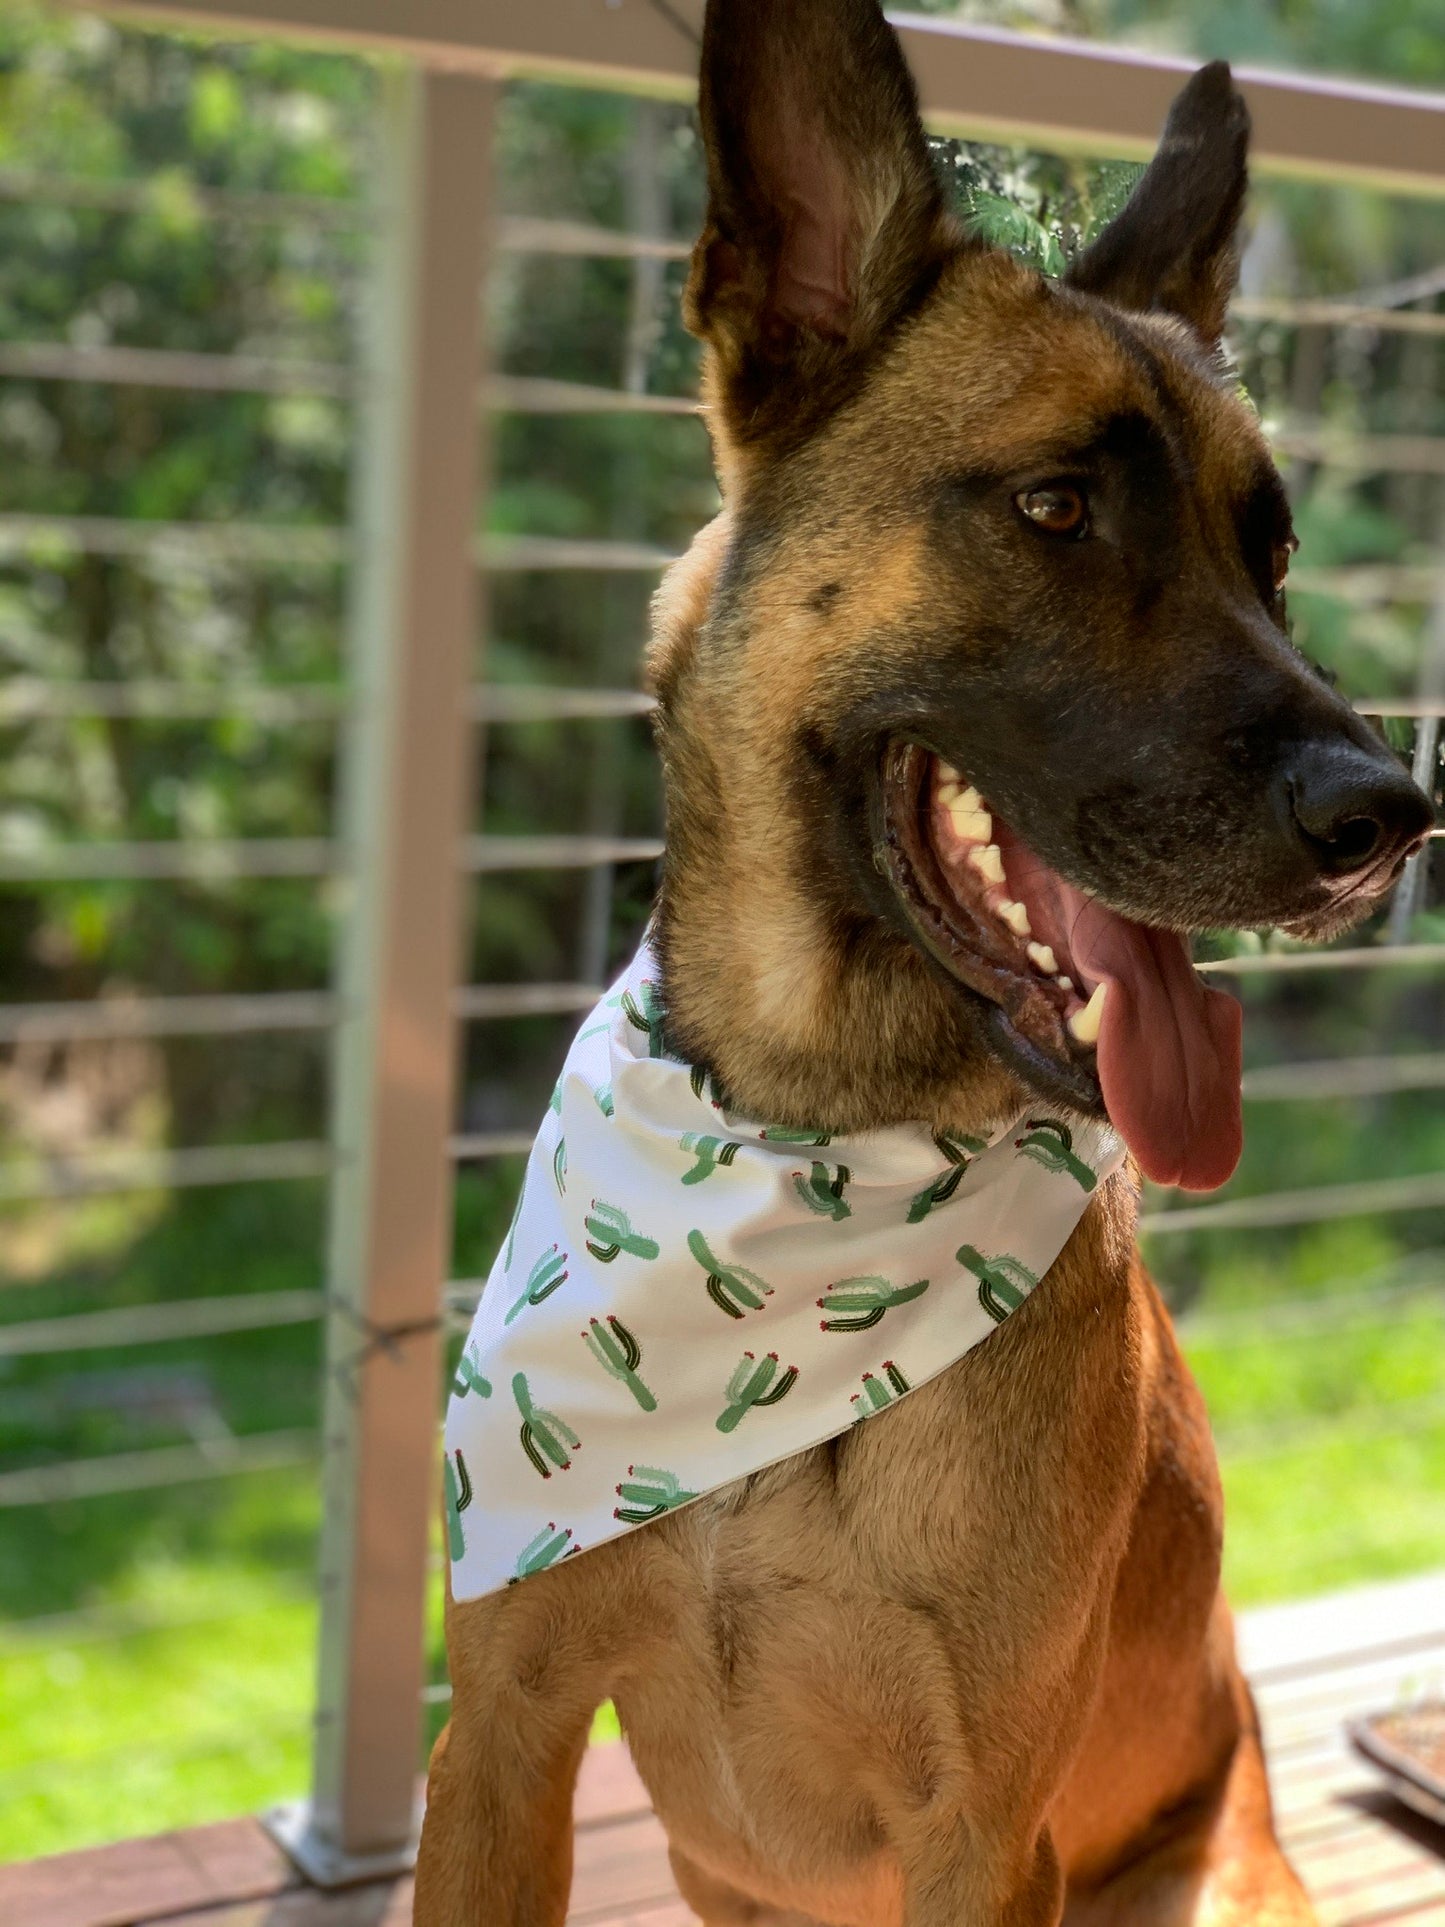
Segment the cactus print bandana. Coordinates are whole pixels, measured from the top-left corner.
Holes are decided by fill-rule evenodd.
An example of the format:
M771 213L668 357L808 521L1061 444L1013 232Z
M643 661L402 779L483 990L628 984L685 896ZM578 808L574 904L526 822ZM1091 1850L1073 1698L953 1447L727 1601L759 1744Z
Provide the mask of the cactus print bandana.
M454 1596L471 1599L526 1577L876 1416L988 1337L1029 1295L1067 1242L1100 1182L1122 1162L1123 1144L1109 1124L1030 1112L986 1143L907 1125L845 1136L769 1127L722 1108L704 1074L666 1052L652 955L646 945L577 1035L533 1147L513 1222L495 1262L453 1382L446 1425L445 1498Z

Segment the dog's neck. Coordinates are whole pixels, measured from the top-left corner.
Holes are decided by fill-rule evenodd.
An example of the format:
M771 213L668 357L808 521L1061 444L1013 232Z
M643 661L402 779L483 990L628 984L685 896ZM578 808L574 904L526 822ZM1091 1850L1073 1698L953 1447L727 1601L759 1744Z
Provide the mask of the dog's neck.
M933 1128L985 1135L1027 1102L1023 1088L982 1050L961 1021L957 998L915 947L865 912L841 914L809 885L810 831L791 805L790 747L762 691L728 672L729 640L704 630L728 539L727 517L721 516L703 532L658 594L649 664L660 701L659 736L667 788L668 852L657 921L657 942L670 1037L683 1055L712 1069L736 1108L783 1123L848 1131L919 1119Z

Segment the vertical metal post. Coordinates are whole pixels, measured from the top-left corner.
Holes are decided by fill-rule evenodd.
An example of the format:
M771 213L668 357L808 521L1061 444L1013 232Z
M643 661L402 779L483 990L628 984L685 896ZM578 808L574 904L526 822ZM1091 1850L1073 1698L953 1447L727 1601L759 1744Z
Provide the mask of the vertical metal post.
M342 821L348 880L338 968L342 1015L336 1043L325 1414L318 1713L311 1803L268 1817L273 1831L312 1879L329 1886L406 1865L414 1852L428 1552L438 1461L442 1286L450 1264L455 1034L452 1007L462 935L459 841L467 806L468 688L474 676L480 594L474 558L479 486L482 280L497 83L482 76L409 71L387 80L382 200L360 381L349 650L355 702L343 766Z

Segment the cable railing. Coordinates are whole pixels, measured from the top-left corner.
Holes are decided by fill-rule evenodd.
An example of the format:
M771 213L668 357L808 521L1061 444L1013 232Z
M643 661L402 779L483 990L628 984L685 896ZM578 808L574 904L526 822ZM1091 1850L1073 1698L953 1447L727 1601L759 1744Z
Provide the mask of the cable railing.
M92 1002L0 1005L0 1047L333 1031L352 1011L342 991L299 989L203 996L108 995ZM243 568L348 569L356 562L348 528L298 523L136 522L112 516L0 514L0 556L71 550L130 562L164 555ZM0 849L0 882L12 888L52 881L157 881L287 877L318 882L348 873L349 845L334 835L10 846ZM234 717L273 727L352 725L359 700L344 684L51 683L31 676L0 687L0 726L90 716L182 724ZM14 340L0 345L0 379L158 387L182 391L352 398L359 378L347 362ZM331 1141L99 1151L0 1167L0 1203L97 1197L121 1191L328 1179L338 1166ZM336 1308L324 1284L303 1288L110 1307L0 1325L0 1359L59 1357L315 1324ZM0 1472L0 1510L54 1505L311 1464L322 1443L309 1426L64 1460ZM1421 1173L1148 1210L1141 1226L1151 1237L1322 1224L1353 1215L1445 1210L1445 1173ZM1260 1066L1245 1075L1245 1101L1253 1106L1373 1098L1445 1088L1445 1053L1415 1051ZM1445 292L1445 271L1346 297L1238 298L1237 321L1430 337L1445 334L1445 315L1407 306ZM599 833L503 835L491 830L458 841L457 870L469 876L609 868L659 859L660 838ZM675 560L672 550L641 540L510 533L477 537L472 560L491 575L560 571L649 576ZM1445 436L1340 432L1303 418L1278 426L1280 452L1330 469L1445 476ZM695 416L693 398L498 372L479 385L479 400L494 413ZM645 717L655 705L646 691L505 684L472 685L464 697L468 719L486 726ZM1204 973L1229 978L1444 967L1445 943L1354 943L1323 951L1278 947L1202 962ZM687 258L688 243L565 221L509 216L497 226L501 249L665 264ZM1356 604L1433 600L1445 589L1445 564L1409 562L1296 569L1291 586ZM461 1024L573 1015L591 1008L601 985L560 980L466 985L453 994L450 1014ZM323 197L184 189L205 218L360 229L385 210ZM128 215L156 205L151 184L64 182L0 171L0 200L51 200ZM1351 1295L1352 1307L1290 1306L1291 1332L1328 1329L1429 1293L1421 1282ZM458 1166L528 1153L531 1126L452 1132L445 1153ZM1423 721L1445 715L1445 699L1388 693L1359 700L1361 714ZM1423 1400L1418 1408L1360 1406L1349 1418L1363 1433L1431 1423ZM1226 1433L1229 1451L1254 1452L1312 1437L1329 1421L1282 1421L1266 1438ZM451 1278L441 1300L448 1331L464 1329L485 1281ZM423 1689L426 1705L444 1704L450 1689L438 1682Z

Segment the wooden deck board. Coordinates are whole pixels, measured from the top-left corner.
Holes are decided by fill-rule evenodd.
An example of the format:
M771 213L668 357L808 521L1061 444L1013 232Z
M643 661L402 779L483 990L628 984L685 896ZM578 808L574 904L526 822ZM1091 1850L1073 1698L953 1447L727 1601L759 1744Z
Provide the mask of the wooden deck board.
M1406 1691L1445 1690L1445 1573L1242 1617L1240 1646L1259 1701L1282 1839L1319 1908L1323 1927L1445 1927L1445 1831L1399 1806L1348 1746L1343 1728L1348 1719L1393 1705ZM255 1821L241 1820L0 1869L0 1927L411 1927L411 1882L403 1879L329 1895L305 1887ZM622 1746L604 1746L588 1754L577 1792L575 1873L569 1927L690 1927L694 1919L672 1887L662 1830Z

